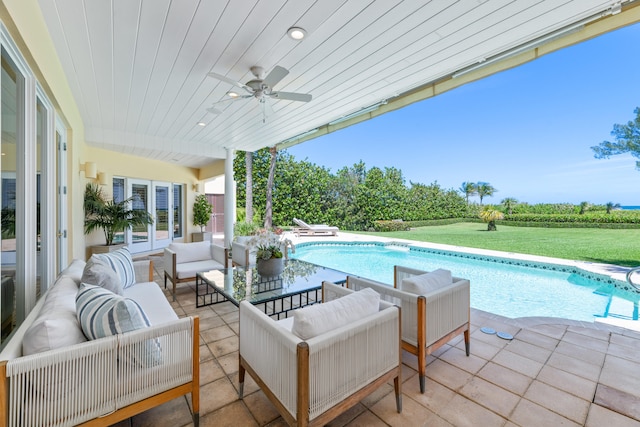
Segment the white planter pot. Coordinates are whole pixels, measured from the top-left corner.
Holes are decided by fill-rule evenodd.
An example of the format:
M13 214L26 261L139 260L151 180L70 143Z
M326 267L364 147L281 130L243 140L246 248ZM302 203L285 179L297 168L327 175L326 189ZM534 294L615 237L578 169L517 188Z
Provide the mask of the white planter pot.
M268 260L258 260L256 265L258 273L263 277L276 277L283 273L284 267L284 258L272 258Z

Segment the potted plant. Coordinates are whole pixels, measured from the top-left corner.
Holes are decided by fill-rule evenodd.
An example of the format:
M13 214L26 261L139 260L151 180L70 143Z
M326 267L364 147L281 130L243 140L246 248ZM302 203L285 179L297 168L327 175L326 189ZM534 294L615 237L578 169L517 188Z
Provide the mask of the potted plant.
M201 194L196 196L193 207L193 225L200 226L200 232L192 233L192 241L196 242L197 241L211 240L212 233L208 232L204 232L204 228L210 220L211 214L213 209L205 194Z
M249 240L249 244L257 249L256 254L256 267L259 274L265 277L275 277L280 275L284 269L284 255L289 248L295 250L293 243L282 235L282 230L278 228L272 231L265 228Z
M244 221L239 221L234 224L234 240L240 243L246 244L251 238L254 235L258 232L259 228L256 224L252 223L248 223Z
M123 245L115 245L114 241L116 234L137 226L144 226L153 224L153 218L146 210L130 209L129 205L134 199L133 197L119 202L107 199L99 185L92 183L87 183L84 196L84 209L85 213L84 228L85 234L89 234L97 229L101 229L105 235L106 244L92 247L92 252L107 252Z

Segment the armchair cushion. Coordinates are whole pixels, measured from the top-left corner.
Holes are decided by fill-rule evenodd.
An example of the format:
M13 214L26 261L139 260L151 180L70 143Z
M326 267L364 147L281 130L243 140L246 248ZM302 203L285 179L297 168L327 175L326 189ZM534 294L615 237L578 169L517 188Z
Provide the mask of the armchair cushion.
M123 285L115 271L106 261L93 255L87 262L84 269L81 279L81 282L105 288L116 294L121 295L123 294Z
M437 269L432 272L403 279L399 288L403 291L418 295L426 295L445 286L452 284L452 276L451 271L443 269Z
M372 289L366 288L343 297L326 303L313 305L297 310L293 310L293 324L291 332L300 338L306 340L351 323L378 312L379 310L380 295Z
M92 256L104 261L109 264L121 280L123 288L128 288L136 283L135 272L131 255L128 248L125 247L109 253L99 254L95 254Z
M203 242L180 243L171 243L168 248L176 253L176 263L180 264L197 261L212 259L211 244L209 241L201 241Z

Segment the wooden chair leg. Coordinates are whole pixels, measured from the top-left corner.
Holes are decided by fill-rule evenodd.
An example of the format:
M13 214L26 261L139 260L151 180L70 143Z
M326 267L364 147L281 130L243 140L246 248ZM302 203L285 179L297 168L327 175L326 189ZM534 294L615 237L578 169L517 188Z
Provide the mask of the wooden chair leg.
M470 354L470 333L469 329L468 329L464 331L464 337L466 354L467 358Z
M402 412L402 399L401 388L400 379L398 376L394 378L394 386L396 401L397 412L400 413Z
M245 377L245 369L242 364L243 363L240 363L239 368L239 398L243 400L243 392Z

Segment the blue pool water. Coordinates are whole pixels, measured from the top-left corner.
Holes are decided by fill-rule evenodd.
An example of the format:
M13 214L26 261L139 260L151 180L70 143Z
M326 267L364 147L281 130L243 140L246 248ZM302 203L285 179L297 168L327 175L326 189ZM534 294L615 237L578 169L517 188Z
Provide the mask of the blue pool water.
M640 294L616 287L611 279L581 271L573 267L554 265L452 252L379 244L353 244L349 243L317 244L299 244L293 257L392 285L394 264L430 271L439 268L451 270L454 276L469 279L471 284L471 307L513 318L532 316L548 316L587 321L608 316L638 321L638 305Z

